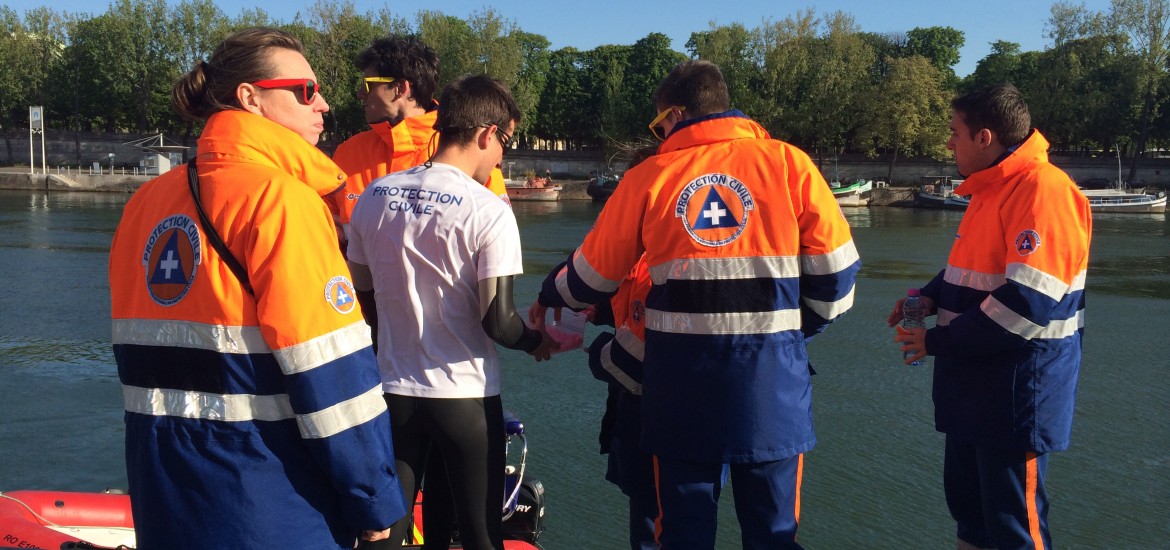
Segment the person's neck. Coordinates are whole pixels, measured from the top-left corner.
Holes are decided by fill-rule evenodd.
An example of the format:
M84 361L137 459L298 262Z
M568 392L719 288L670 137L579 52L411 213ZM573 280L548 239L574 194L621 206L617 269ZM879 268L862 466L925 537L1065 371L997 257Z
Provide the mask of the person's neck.
M426 109L413 100L406 103L400 114L403 118L398 121L422 115L426 113Z
M430 160L435 163L439 163L452 166L468 175L471 178L482 184L486 183L486 178L484 181L480 181L476 173L480 165L480 161L478 150L474 147L474 143L467 146L454 145L440 149Z

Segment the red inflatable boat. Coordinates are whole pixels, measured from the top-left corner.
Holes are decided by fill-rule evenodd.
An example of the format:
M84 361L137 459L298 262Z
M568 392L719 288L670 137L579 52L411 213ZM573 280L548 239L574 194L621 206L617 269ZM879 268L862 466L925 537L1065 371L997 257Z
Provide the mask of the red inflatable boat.
M124 494L26 490L0 493L0 550L9 548L54 550L65 549L132 549L136 545L129 496ZM534 540L540 535L539 515L544 510L528 509L533 502L530 487L540 487L538 483L523 487L517 513L505 520L505 530L509 539L505 541L505 550L538 550ZM414 511L416 525L421 524L421 508L416 504Z

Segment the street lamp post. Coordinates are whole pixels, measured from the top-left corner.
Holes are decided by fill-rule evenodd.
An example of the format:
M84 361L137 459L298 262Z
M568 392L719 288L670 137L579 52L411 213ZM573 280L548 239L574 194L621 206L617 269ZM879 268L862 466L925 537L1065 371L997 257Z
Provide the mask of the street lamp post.
M1117 151L1118 167L1118 177L1117 184L1118 182L1117 189L1123 189L1122 178L1122 170L1121 163L1120 148L1118 144L1116 147Z

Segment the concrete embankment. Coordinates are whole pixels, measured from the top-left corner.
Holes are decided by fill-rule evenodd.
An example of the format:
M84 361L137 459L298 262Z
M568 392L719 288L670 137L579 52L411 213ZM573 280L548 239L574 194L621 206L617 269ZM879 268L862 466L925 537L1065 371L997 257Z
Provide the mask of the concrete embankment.
M99 175L77 174L68 175L56 174L36 174L9 172L0 172L0 189L23 190L82 191L111 192L132 192L153 176L131 175Z

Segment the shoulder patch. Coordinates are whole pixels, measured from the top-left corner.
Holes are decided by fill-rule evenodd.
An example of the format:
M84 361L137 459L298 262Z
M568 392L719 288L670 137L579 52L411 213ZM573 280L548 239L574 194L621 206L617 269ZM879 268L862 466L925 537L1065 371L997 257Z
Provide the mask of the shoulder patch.
M680 219L685 229L692 239L705 246L714 247L725 245L737 239L743 232L749 222L751 212L754 208L754 200L750 192L744 184L728 174L714 173L700 176L685 185L676 202L675 216Z
M325 298L334 309L340 313L345 314L351 313L356 308L356 293L352 284L346 276L337 276L330 279L325 288Z
M1016 249L1019 255L1026 256L1038 249L1041 244L1041 240L1039 234L1034 230L1029 229L1023 231L1016 237L1015 244Z
M197 224L189 216L179 214L166 217L157 224L148 237L142 258L145 274L146 287L153 301L162 306L170 306L181 301L193 284L201 261L201 238Z

